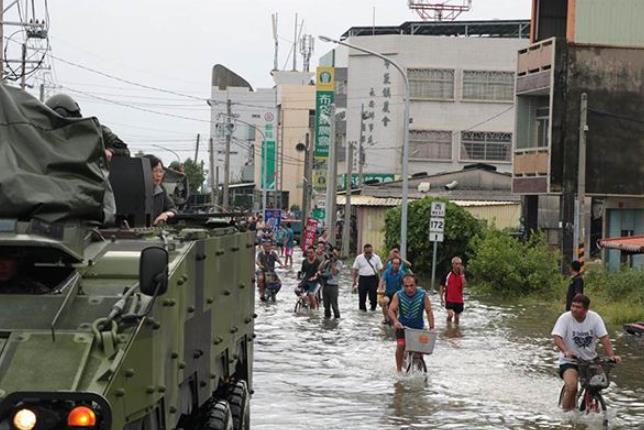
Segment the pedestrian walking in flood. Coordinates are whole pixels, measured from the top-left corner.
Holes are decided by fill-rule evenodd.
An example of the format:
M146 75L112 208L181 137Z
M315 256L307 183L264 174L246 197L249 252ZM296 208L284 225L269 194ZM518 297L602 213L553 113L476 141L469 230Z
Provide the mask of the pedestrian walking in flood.
M340 312L338 303L339 287L339 274L344 264L339 259L339 254L337 249L332 249L325 260L320 266L320 276L323 283L322 292L323 296L324 316L326 318L331 318L331 309L335 319L340 318Z
M455 324L459 324L460 315L464 309L464 303L463 290L466 284L464 272L464 267L461 258L457 256L451 259L452 266L452 270L443 277L440 288L441 304L448 310L447 322L450 323L454 320Z
M566 305L565 310L570 311L573 298L578 294L584 294L584 282L581 272L581 263L576 260L572 262L570 268L571 276L566 298Z
M366 301L368 296L370 304L370 308L373 312L377 306L377 292L379 281L379 277L383 267L380 257L373 252L373 247L369 244L365 244L363 248L363 253L357 256L353 265L353 286L354 292L357 286L359 297L359 309L366 312Z
M381 296L381 303L380 303L383 313L383 324L389 324L388 310L388 306L393 299L393 296L403 287L403 277L405 274L402 269L402 262L400 258L395 257L389 261L391 265L385 269L380 281L378 291L378 295Z

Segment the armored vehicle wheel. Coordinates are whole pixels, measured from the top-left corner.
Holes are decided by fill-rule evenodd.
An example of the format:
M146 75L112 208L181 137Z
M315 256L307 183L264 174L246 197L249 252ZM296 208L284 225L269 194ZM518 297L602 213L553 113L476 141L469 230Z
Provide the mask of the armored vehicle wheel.
M232 385L227 398L232 414L234 426L235 430L250 430L250 408L249 395L246 381L239 381Z
M233 419L230 406L228 402L224 400L217 400L208 405L203 418L203 421L199 427L199 430L234 430L233 423Z

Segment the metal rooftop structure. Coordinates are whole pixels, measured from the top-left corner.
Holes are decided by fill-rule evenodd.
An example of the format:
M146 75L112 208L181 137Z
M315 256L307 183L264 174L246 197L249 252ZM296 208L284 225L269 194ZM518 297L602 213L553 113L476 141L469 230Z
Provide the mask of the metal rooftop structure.
M341 36L341 41L350 37L388 35L446 36L461 37L504 38L529 38L530 32L530 20L492 20L488 21L440 21L436 22L422 21L409 21L397 26L374 26L352 27Z

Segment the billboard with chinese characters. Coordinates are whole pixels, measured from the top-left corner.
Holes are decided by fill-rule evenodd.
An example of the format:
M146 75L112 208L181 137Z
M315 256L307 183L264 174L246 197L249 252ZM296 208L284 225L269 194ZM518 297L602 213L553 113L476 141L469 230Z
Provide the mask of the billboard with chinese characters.
M273 123L266 123L264 130L264 135L266 140L262 141L260 165L261 163L261 185L262 189L271 190L276 190L276 144L274 134Z
M314 156L318 159L324 159L328 158L329 150L329 145L331 138L331 108L334 102L334 95L335 79L333 67L318 67L316 75L316 111L315 134L315 145Z

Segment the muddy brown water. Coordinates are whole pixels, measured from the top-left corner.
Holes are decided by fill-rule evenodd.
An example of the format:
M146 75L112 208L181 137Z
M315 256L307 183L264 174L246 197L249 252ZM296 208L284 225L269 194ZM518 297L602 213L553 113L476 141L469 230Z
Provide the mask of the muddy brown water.
M601 419L571 413L563 414L556 405L561 383L557 373L557 356L549 334L557 316L537 306L507 306L487 302L472 296L466 298L466 308L459 328L446 327L444 310L434 305L439 338L433 355L426 357L429 375L397 375L394 368L395 343L392 331L381 326L381 311L361 313L357 310L357 295L351 294L348 270L343 274L340 300L341 320L325 320L320 312L294 314L295 270L279 272L284 284L275 304L257 303L254 385L255 392L252 401L252 429L585 429L601 429ZM644 339L625 334L620 327L609 327L617 352L625 360L611 372L611 385L605 393L609 409L610 429L644 429Z

